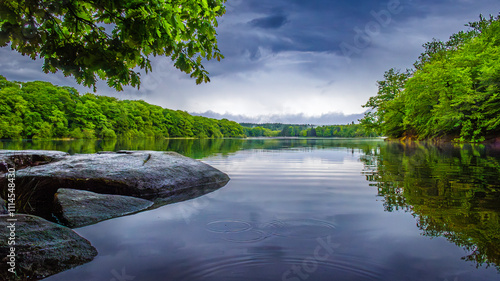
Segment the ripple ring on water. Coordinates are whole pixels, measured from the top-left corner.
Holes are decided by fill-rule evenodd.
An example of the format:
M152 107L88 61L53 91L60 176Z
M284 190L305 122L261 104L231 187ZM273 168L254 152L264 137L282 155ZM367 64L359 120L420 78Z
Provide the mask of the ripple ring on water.
M268 234L260 230L257 230L253 229L248 231L242 232L225 233L224 237L223 239L229 242L242 243L250 243L257 242L263 240L268 237Z
M270 234L283 237L304 238L313 238L324 237L332 234L336 229L335 225L329 222L320 220L312 219L291 219L287 220L276 220L271 222L264 226L265 231Z
M238 233L247 231L252 229L252 227L250 223L244 221L234 220L217 220L219 221L214 221L207 224L206 226L207 230L216 233Z

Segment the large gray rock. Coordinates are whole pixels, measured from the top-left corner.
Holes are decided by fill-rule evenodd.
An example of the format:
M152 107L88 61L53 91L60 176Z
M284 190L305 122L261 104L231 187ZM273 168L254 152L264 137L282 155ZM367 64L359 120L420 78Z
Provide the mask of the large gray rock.
M8 168L14 168L17 170L28 167L32 166L36 166L46 164L53 162L58 161L69 155L69 154L64 152L58 151L34 150L0 150L0 173L4 173L8 171Z
M16 214L15 231L15 245L8 245L8 238L10 237L12 228L8 228L11 222L6 221L10 216L0 216L0 253L0 257L2 261L0 265L0 279L5 280L13 280L13 274L8 271L10 259L10 247L14 247L16 256L14 261L16 271L21 280L26 280L39 279L71 268L91 261L97 254L97 250L85 239L80 236L70 229L35 216Z
M144 151L123 151L116 153L82 154L66 157L59 161L51 163L17 171L16 178L19 182L23 180L29 181L34 180L40 189L43 185L44 192L51 191L53 196L58 188L68 188L92 191L98 193L124 195L148 199L169 196L196 187L206 185L213 185L224 186L230 178L220 171L200 161L186 157L174 152Z
M59 189L56 194L56 201L61 205L61 212L60 217L63 223L68 226L73 228L93 224L108 219L134 213L145 209L153 205L153 202L143 199L128 196L99 194L93 192L70 189Z
M24 198L29 198L29 210L21 211L51 219L57 211L53 208L54 195L59 188L67 188L90 191L98 193L131 196L160 202L159 205L196 197L224 186L230 180L226 174L200 161L186 157L174 152L146 151L123 151L115 153L111 152L96 154L82 154L69 156L55 153L52 162L16 171L16 195L25 194ZM6 187L6 178L0 176L0 189Z

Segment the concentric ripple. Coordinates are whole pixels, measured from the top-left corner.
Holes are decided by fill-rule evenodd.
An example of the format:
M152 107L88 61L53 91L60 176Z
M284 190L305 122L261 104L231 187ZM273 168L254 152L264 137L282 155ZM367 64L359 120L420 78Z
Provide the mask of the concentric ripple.
M223 239L230 242L241 243L248 243L257 242L263 240L269 236L268 234L263 231L254 229L252 229L247 231L241 232L225 233L223 237Z
M271 222L264 226L263 230L268 233L278 236L309 239L313 239L321 237L325 237L334 233L335 229L335 225L329 222L313 219L292 219L288 220L276 220Z
M207 224L206 226L207 230L216 233L237 233L247 231L251 229L252 229L252 227L250 223L244 221L234 220L217 220L219 221L214 221Z
M264 255L239 255L221 256L201 261L199 265L192 267L178 276L178 280L203 280L207 281L232 280L303 280L293 273L292 268L303 268L305 263L311 263L310 256L304 255L297 255L282 257L278 260L270 254ZM314 266L314 270L308 270L307 275L311 280L337 280L341 281L346 280L381 280L382 273L388 270L380 265L369 261L353 257L340 255L332 255L329 259L321 261L313 261ZM302 273L307 272L302 269Z

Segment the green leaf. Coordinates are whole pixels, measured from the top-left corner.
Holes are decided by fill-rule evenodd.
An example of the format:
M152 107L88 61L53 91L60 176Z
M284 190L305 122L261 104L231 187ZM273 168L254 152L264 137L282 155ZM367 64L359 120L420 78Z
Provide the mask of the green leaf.
M191 0L176 2L153 1L150 5L144 5L144 0L134 1L57 1L58 7L49 9L40 6L48 1L23 1L3 0L0 6L0 46L10 45L13 49L34 59L40 56L46 58L43 71L54 72L60 69L66 75L72 75L77 82L90 87L95 87L96 76L106 79L109 85L120 91L124 85L140 85L127 71L138 67L147 71L151 68L143 62L142 54L147 57L151 55L167 55L176 62L180 52L187 56L179 61L176 67L182 71L190 73L202 62L195 58L200 56L210 59L212 50L217 46L214 30L219 15L214 13L223 9L223 1ZM22 27L26 24L20 20L31 17L30 10L36 14L36 31L28 37L22 33ZM109 35L100 24L115 26ZM16 27L6 29L7 22ZM74 59L82 57L82 53L86 55L86 59Z

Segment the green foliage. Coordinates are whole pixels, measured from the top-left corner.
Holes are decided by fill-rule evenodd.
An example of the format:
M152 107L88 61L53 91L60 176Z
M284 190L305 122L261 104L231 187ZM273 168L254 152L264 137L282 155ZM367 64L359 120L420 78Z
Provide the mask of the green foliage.
M377 137L378 135L372 131L366 130L366 128L359 124L349 124L345 125L338 125L324 126L320 126L313 128L309 128L305 130L299 132L297 136L306 137L314 137L337 138L344 138L367 137Z
M0 1L0 47L8 46L17 51L34 59L38 56L44 60L43 71L47 73L61 70L65 76L73 75L78 83L95 87L97 78L106 79L109 86L121 91L123 85L140 86L140 73L133 71L138 68L151 72L150 56L167 55L174 61L174 66L194 78L197 84L209 81L208 74L201 63L203 59L209 60L213 58L219 60L223 57L218 48L216 37L217 18L225 13L224 0L174 0L170 1L148 0L123 1L119 0L93 1L71 0L35 0L25 1L4 0Z
M237 123L233 121L229 121L228 119L223 119L219 121L220 132L225 136L230 137L240 137L238 138L245 137L245 136L243 127Z
M404 72L393 68L384 73L384 80L378 81L378 92L376 96L370 97L367 103L362 107L371 108L360 121L367 131L385 135L393 135L402 131L402 121L401 117L402 113L398 110L400 102L399 100L401 96L408 78L412 75L412 70L407 70Z
M314 125L306 124L301 124L303 125L297 124L293 124L273 123L239 123L244 127L253 128L257 127L261 127L273 131L282 131L287 127L291 126L294 127L298 127L302 130L303 129L308 129L306 128L311 127Z
M68 136L71 138L79 139L83 139L84 137L84 136L81 129L77 127L72 130Z
M219 120L196 116L192 116L186 112L172 110L149 104L143 101L118 100L110 97L87 94L80 96L75 89L67 87L58 87L46 82L37 81L24 83L10 82L0 76L0 138L7 139L17 139L21 138L34 139L64 138L91 139L99 138L104 139L114 139L118 137L129 138L152 138L179 137L206 138L239 137L245 137L245 132L242 126L226 119Z
M258 126L256 127L251 128L247 127L244 127L245 132L245 136L246 135L250 137L278 137L281 131L277 130L273 131L271 129L263 127L264 126Z
M354 123L345 125L316 126L308 124L304 125L288 124L274 123L258 124L250 123L240 123L240 125L244 126L245 134L250 137L328 137L341 137L345 138L362 137L375 137L380 136L372 130L367 129L363 126Z
M372 108L361 121L365 128L375 130L387 136L397 138L406 137L420 139L428 139L444 137L466 142L479 142L489 138L499 137L500 131L500 17L487 19L481 16L480 21L467 24L472 30L460 32L451 36L449 42L434 41L424 44L425 51L415 64L416 71L407 71L403 73L392 69L385 73L384 80L378 82L379 90L377 96L370 98L365 107Z
M116 139L117 137L116 133L111 129L105 128L101 131L101 138L104 139Z

